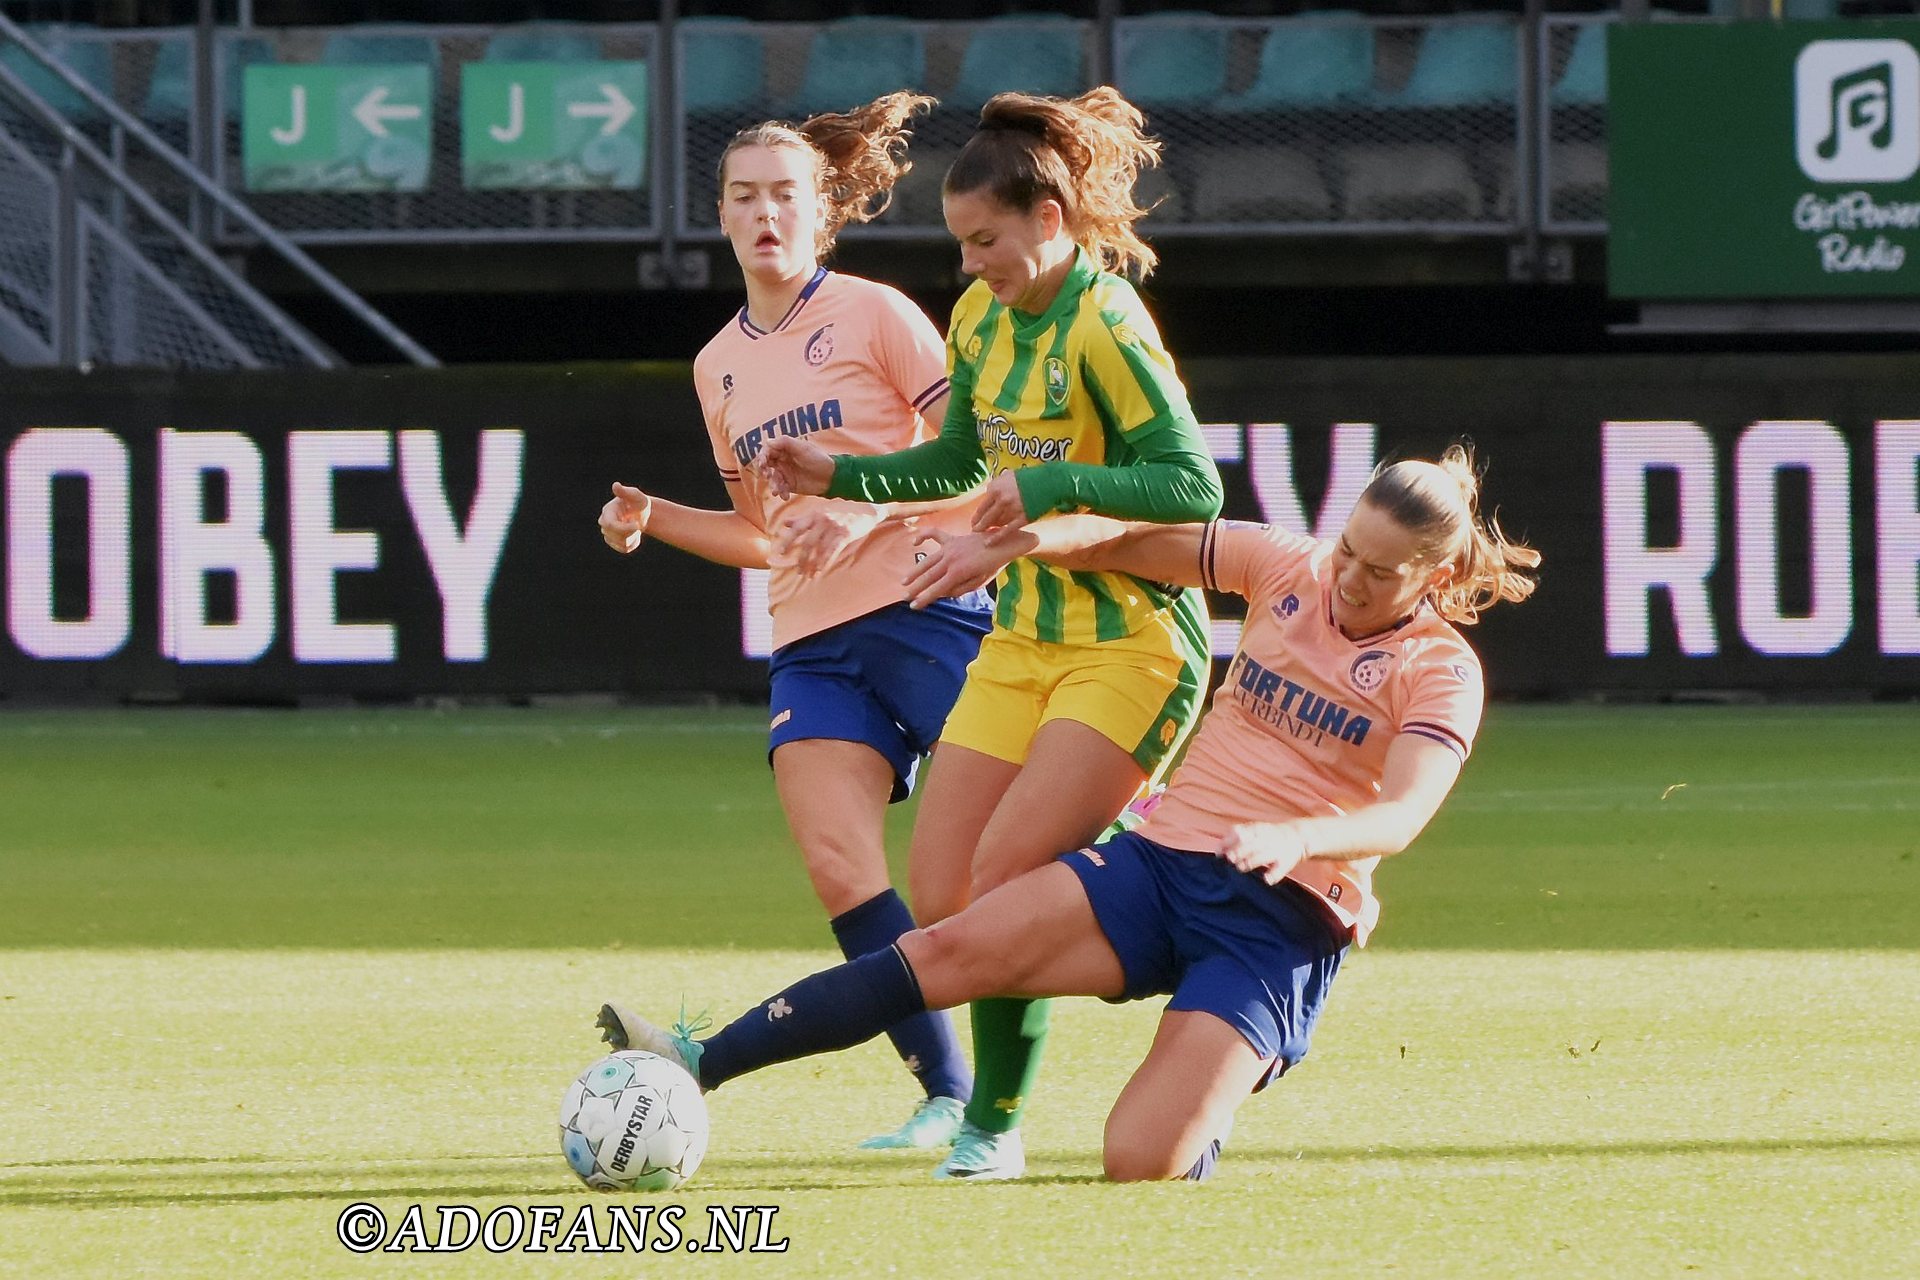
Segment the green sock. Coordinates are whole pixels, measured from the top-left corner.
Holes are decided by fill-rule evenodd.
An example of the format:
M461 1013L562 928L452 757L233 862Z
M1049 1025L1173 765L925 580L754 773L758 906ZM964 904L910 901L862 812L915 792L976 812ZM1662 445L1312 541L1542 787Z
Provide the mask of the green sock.
M975 1088L965 1113L966 1121L992 1133L1006 1133L1018 1127L1037 1074L1048 1030L1051 1001L1046 999L992 998L973 1002L970 1007L975 1061Z

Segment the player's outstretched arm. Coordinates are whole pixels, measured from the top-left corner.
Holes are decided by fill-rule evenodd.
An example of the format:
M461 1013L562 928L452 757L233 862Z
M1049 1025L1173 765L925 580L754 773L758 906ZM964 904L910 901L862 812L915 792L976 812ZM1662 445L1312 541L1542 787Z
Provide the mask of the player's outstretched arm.
M766 533L737 510L719 511L684 506L650 495L634 487L615 482L612 499L601 509L600 526L605 542L625 554L635 550L647 535L713 562L740 568L768 568L773 546ZM738 506L742 499L735 484L726 486Z
M1041 520L1025 527L1039 540L1030 556L1064 568L1124 572L1146 580L1177 586L1204 586L1200 553L1206 525L1201 523L1172 524L1127 522L1083 513Z
M952 534L930 530L920 545L928 553L906 580L910 602L915 608L982 586L1011 561L1026 556L1070 569L1112 570L1175 586L1202 586L1199 555L1204 525L1165 525L1129 523L1091 514L1051 517L1027 525L1003 528L990 534Z
M1426 737L1403 733L1389 749L1379 798L1348 813L1273 823L1243 824L1228 834L1219 855L1240 870L1260 873L1269 883L1276 883L1304 859L1344 861L1402 853L1429 823L1457 780L1463 761L1452 748Z
M988 479L988 469L967 399L957 396L950 397L939 436L895 453L870 456L839 455L830 458L831 472L823 492L830 497L872 502L922 502L968 495ZM780 451L783 456L792 453L790 446ZM762 453L763 465L771 447ZM786 437L774 443L787 444Z
M1211 520L1221 512L1223 493L1216 468L1204 448L1193 448L1182 434L1170 431L1129 437L1140 455L1140 461L1121 467L1060 461L1044 463L1012 472L1025 516L1035 519L1051 512L1092 511L1122 519L1168 523Z
M773 534L773 556L798 571L803 578L812 578L831 568L852 545L883 523L905 520L964 506L974 499L969 495L923 502L871 504L837 500L816 504L783 521Z

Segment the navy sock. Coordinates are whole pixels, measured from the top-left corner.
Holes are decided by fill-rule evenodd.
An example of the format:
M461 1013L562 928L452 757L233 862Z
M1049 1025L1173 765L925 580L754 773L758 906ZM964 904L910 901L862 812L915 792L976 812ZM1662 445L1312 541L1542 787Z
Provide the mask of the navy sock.
M1214 1172L1222 1151L1222 1141L1216 1138L1209 1143L1196 1160L1193 1166L1182 1176L1183 1180L1198 1182L1206 1181Z
M964 1102L972 1097L972 1075L961 1052L950 1016L945 1011L917 1013L888 1028L887 1035L907 1068L918 1078L928 1097L952 1097ZM898 938L915 927L909 908L891 887L829 922L844 955L850 960L890 947Z
M804 978L735 1020L704 1042L697 1075L703 1089L713 1089L728 1080L772 1064L850 1047L872 1038L909 1015L927 1010L912 968L896 948L891 947Z

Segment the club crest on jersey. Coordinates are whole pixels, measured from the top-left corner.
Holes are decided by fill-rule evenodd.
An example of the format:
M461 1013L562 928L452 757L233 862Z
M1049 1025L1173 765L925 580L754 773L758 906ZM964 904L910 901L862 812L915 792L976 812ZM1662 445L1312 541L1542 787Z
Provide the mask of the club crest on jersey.
M1270 606L1270 610L1276 618L1283 621L1292 617L1298 610L1300 605L1299 596L1290 593L1279 602Z
M1382 650L1370 650L1360 655L1352 663L1350 669L1350 682L1358 692L1370 693L1379 688L1386 679L1394 657L1390 652Z
M809 337L805 349L805 360L810 367L819 368L830 360L834 352L833 324L829 323L816 331Z
M1050 405L1058 407L1065 403L1068 391L1068 373L1065 361L1057 357L1050 357L1045 361L1044 369L1047 400Z

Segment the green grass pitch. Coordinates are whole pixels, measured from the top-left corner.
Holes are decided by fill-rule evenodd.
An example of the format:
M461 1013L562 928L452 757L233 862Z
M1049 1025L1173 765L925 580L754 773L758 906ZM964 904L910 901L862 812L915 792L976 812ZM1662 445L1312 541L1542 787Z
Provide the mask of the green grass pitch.
M608 994L669 1014L682 998L724 1017L835 956L777 811L754 710L18 711L0 714L0 1276L448 1274L874 1276L1913 1276L1920 1250L1920 713L1909 706L1711 708L1496 707L1454 799L1415 849L1380 872L1385 911L1376 943L1344 968L1309 1059L1281 1085L1246 1104L1218 1178L1205 1186L1110 1187L1098 1179L1101 1118L1150 1037L1157 1006L1063 1002L1028 1128L1031 1177L1021 1184L936 1185L925 1156L854 1152L853 1141L906 1115L911 1089L884 1042L741 1080L712 1095L713 1145L698 1179L682 1192L627 1200L680 1206L702 1240L707 1206L772 1206L785 1253L351 1255L334 1237L341 1210L368 1200L398 1224L409 1205L537 1206L608 1205L578 1187L559 1157L554 1123L563 1086L598 1054L589 1019Z

